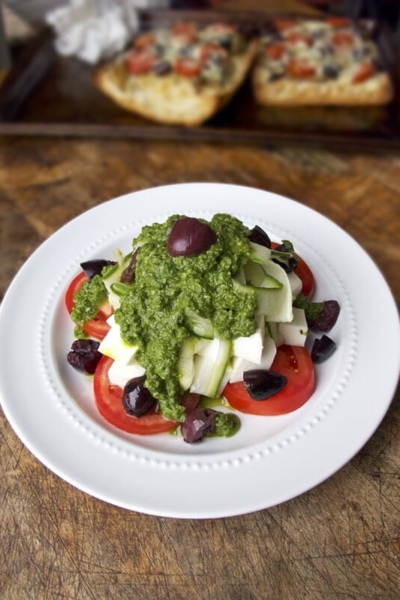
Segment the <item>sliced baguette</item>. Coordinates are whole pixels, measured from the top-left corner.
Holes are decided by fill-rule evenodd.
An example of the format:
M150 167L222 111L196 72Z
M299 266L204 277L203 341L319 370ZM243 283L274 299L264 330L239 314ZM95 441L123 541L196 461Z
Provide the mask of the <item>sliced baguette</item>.
M257 45L255 41L250 41L245 51L240 54L236 54L231 57L232 67L230 75L222 84L210 83L202 83L198 87L192 79L175 73L164 75L149 74L139 75L131 75L126 68L126 58L127 54L123 54L99 69L96 75L96 83L99 88L116 103L123 108L160 123L174 125L197 126L209 119L228 103L244 81L256 55Z

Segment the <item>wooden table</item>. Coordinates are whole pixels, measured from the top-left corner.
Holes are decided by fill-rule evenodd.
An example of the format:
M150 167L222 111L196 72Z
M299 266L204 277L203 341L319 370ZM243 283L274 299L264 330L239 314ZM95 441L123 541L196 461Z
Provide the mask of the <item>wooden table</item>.
M347 465L329 479L302 496L268 510L237 517L203 521L160 518L123 510L91 497L69 485L43 466L20 442L0 410L0 597L5 600L102 599L135 600L268 600L398 600L400 576L400 396L399 391L376 434ZM22 264L45 239L72 218L106 200L128 192L168 183L204 181L243 184L282 194L315 209L345 229L370 254L385 275L398 303L400 299L400 192L400 155L390 152L375 154L349 154L305 147L263 147L185 142L23 137L1 137L0 142L0 231L1 249L0 298Z

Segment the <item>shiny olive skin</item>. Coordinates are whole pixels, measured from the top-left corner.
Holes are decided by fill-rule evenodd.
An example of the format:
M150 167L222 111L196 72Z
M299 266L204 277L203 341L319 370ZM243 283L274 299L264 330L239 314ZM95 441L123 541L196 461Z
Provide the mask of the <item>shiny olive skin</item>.
M249 240L252 242L268 248L271 248L271 241L268 235L262 228L257 225L251 230L249 237Z
M144 385L145 381L145 376L131 378L126 384L123 391L123 403L125 411L130 415L137 417L141 417L157 406L157 401L150 392Z
M80 263L82 269L90 281L96 275L101 275L103 268L110 265L115 264L111 261L102 259L95 259Z
M323 337L314 340L313 346L311 351L311 355L312 361L316 364L322 363L330 357L336 349L336 344L331 338L326 335L321 336Z
M243 374L243 380L247 391L253 400L260 401L267 400L282 390L287 385L287 378L280 374L270 370L255 369L253 370L245 371Z
M186 257L191 257L199 255L207 251L213 244L217 242L217 236L211 227L195 218L185 217L176 221L169 235L167 246L168 254L173 257L185 256Z

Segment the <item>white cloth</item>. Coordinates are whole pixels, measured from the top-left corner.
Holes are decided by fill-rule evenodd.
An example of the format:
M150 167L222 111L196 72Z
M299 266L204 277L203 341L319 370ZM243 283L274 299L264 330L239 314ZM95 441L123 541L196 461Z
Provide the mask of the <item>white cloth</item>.
M107 59L123 49L139 28L138 8L153 8L167 5L168 1L160 0L71 0L69 5L57 8L46 14L46 21L56 32L55 48L61 55L70 56L75 56L88 63L95 64L103 59Z

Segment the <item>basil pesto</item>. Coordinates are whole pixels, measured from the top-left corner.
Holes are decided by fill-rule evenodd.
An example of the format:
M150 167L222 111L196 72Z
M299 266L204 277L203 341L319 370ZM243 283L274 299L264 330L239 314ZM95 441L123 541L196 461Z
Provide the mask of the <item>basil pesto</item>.
M91 280L86 282L79 291L75 294L74 299L75 304L71 314L71 318L76 325L75 332L75 336L79 338L87 337L82 328L85 324L88 321L95 318L101 305L107 301L107 290L100 275L95 275Z
M158 399L162 413L167 418L181 421L185 420L185 409L180 403L183 391L180 386L177 367L183 342L194 333L188 328L187 313L192 312L211 321L219 337L228 340L253 334L256 329L254 314L257 306L257 298L254 290L235 284L243 258L250 257L252 252L248 236L249 232L239 220L226 214L216 214L208 224L217 233L217 241L205 252L193 257L182 256L172 257L167 252L168 237L175 222L181 217L177 215L172 216L164 223L144 227L141 233L133 242L134 251L138 248L134 283L126 288L119 307L115 312L116 323L120 326L122 338L128 343L138 345L137 360L146 370L146 385L154 397ZM221 435L231 435L234 424L230 416L220 412L218 429Z

